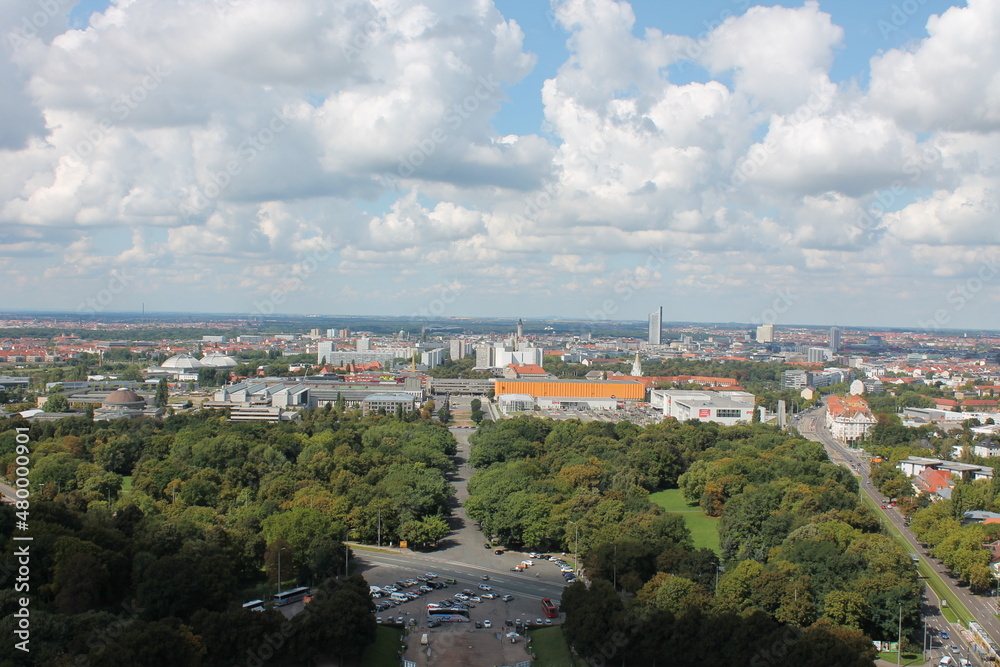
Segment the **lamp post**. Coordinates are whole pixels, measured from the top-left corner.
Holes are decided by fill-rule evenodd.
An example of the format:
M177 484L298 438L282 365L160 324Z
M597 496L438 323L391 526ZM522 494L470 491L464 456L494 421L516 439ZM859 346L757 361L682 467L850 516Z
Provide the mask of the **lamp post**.
M899 624L898 629L897 652L897 667L901 667L901 654L902 650L901 637L901 624L902 606L900 602L899 607Z
M281 552L288 549L285 547L280 547L278 553L278 560L277 585L278 589L277 592L281 594Z
M574 526L575 530L575 551L574 555L575 567L576 571L575 574L579 575L581 570L579 560L579 527L576 522L570 521L569 523Z

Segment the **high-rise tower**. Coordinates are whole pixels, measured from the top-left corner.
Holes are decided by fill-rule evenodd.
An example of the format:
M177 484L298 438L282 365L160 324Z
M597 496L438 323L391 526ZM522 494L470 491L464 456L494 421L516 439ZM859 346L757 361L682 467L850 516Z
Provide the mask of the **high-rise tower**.
M660 345L661 341L663 309L661 305L656 311L652 312L649 316L649 322L648 341L650 345Z

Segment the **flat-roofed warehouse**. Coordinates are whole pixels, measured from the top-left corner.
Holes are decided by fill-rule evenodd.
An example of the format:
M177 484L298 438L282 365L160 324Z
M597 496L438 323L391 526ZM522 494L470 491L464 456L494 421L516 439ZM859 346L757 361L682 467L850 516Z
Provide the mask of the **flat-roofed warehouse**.
M532 397L614 398L620 400L643 401L646 396L646 386L636 381L595 381L573 380L529 380L497 379L495 387L495 394L524 394Z

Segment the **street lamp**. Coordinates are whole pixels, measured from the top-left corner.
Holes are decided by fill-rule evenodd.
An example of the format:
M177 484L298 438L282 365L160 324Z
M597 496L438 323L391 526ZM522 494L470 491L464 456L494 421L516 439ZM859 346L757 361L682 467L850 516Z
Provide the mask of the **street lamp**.
M277 584L278 588L277 592L281 594L281 552L288 549L285 547L280 547L278 553L278 559Z
M574 561L576 572L575 574L579 575L581 570L579 560L579 527L576 522L570 521L569 524L574 526L575 530L575 546Z

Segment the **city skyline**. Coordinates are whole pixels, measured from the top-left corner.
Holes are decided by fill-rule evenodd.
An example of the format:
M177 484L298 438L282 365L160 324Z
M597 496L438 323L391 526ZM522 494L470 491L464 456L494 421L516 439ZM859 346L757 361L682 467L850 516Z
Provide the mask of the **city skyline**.
M987 1L868 4L830 0L787 7L715 0L690 6L644 0L559 0L551 4L501 0L470 5L457 0L320 2L194 2L175 7L154 3L16 1L0 10L6 48L0 73L6 120L0 139L0 269L6 280L5 308L75 312L89 318L116 311L211 313L223 310L259 316L350 312L358 315L556 317L582 321L642 321L656 303L680 321L818 326L838 323L932 331L989 329L994 324L1000 257L992 215L998 204L1000 25L1000 9Z

